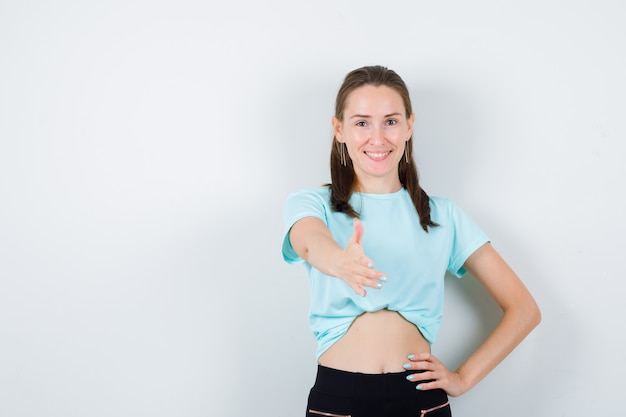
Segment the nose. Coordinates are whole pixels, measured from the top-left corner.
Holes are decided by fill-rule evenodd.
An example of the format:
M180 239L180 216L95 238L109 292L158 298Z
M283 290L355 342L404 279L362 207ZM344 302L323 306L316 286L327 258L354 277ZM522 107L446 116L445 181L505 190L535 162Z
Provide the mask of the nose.
M384 137L385 135L383 126L377 126L372 129L371 133L370 142L375 145L379 145L384 143Z

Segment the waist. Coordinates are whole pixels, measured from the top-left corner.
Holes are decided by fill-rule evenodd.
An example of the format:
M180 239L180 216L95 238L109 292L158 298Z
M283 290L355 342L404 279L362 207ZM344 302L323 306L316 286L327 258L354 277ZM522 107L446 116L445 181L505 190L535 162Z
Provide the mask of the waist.
M439 397L445 401L447 397L443 390L419 391L415 389L417 381L411 382L407 381L406 375L420 373L419 371L407 371L379 374L368 374L356 373L329 368L319 364L313 390L322 393L346 398L365 399L369 400L382 399L406 398L408 396L425 395Z
M346 333L319 357L319 364L325 367L351 372L370 374L380 374L404 371L403 364L407 362L407 355L430 351L430 345L423 336L415 325L406 320L398 312L385 310L363 313L354 320Z

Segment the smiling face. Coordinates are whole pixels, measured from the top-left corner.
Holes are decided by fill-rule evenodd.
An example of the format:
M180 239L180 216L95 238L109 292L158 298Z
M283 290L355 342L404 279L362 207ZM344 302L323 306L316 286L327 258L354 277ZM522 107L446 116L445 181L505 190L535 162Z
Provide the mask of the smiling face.
M332 122L336 140L341 143L345 143L354 168L357 182L356 187L358 191L369 193L388 193L398 191L401 187L398 172L398 165L402 160L406 143L411 138L414 120L414 115L407 116L403 100L399 93L392 88L383 85L379 86L366 85L355 89L348 96L343 111L343 116L341 120L334 116Z

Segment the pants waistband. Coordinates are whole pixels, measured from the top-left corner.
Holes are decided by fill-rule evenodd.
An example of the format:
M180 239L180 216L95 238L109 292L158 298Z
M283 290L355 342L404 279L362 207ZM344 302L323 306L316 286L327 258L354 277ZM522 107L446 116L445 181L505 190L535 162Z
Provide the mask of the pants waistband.
M371 374L357 373L329 368L318 364L318 370L313 390L324 393L350 398L383 399L404 398L408 395L416 395L418 382L408 381L405 377L411 374L419 373L419 371L408 371L379 374ZM445 392L440 390L434 391L425 391L424 393L433 394L439 391L445 396Z

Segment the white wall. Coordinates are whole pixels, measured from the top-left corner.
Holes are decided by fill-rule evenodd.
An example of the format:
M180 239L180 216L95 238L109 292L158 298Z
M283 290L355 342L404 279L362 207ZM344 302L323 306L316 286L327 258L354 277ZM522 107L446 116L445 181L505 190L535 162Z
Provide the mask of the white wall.
M364 64L384 64L398 71L410 86L417 115L417 153L424 186L432 194L453 198L483 226L535 295L545 316L542 325L494 372L470 393L453 401L455 416L580 416L617 414L626 363L622 269L625 243L626 71L626 7L622 1L333 1L301 2L111 1L1 1L0 5L0 416L300 416L315 372L314 341L307 327L308 296L303 269L281 262L282 200L290 191L326 182L333 98L345 73ZM434 352L455 367L496 322L494 305L471 279L449 279L444 325Z

